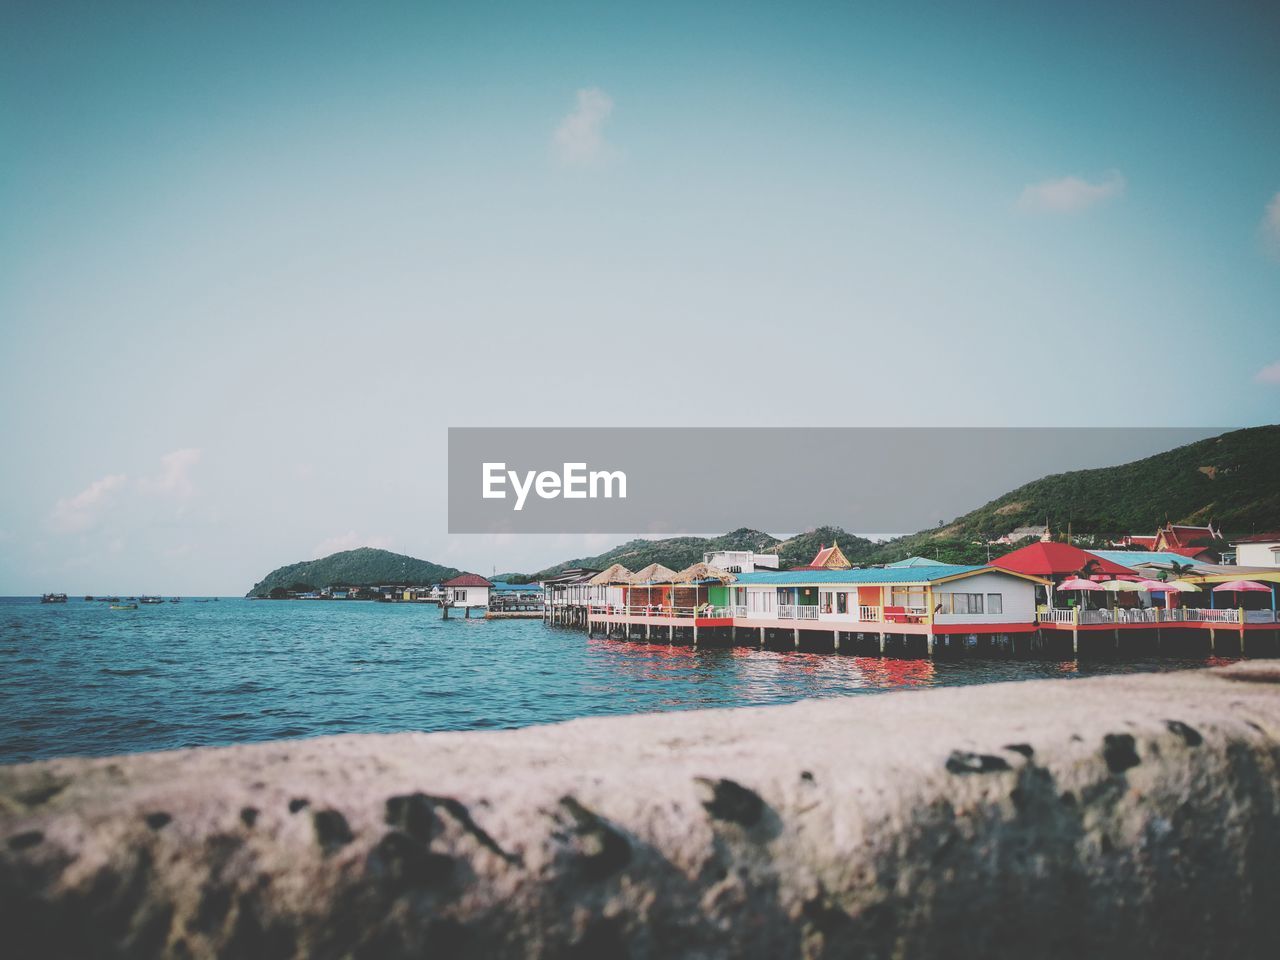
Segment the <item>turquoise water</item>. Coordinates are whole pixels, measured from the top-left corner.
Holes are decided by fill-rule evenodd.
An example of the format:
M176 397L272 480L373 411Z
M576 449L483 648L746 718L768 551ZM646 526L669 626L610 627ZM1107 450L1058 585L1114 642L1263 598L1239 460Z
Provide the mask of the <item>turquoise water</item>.
M787 702L805 698L868 694L891 689L1203 666L1206 661L1156 660L1081 662L1018 660L926 661L735 649L698 649L588 639L582 632L545 626L540 620L441 620L437 608L408 604L245 601L240 599L145 606L133 611L110 611L107 604L73 599L64 605L41 605L36 598L0 599L0 763L70 755L94 755L344 733L508 728L585 716Z

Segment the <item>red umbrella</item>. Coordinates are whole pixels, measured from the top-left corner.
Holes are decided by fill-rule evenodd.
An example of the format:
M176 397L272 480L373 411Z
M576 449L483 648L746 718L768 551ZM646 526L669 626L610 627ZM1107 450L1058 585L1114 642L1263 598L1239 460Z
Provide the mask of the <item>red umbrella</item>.
M1251 581L1243 580L1235 580L1226 582L1212 588L1214 592L1270 592L1271 587L1266 585Z

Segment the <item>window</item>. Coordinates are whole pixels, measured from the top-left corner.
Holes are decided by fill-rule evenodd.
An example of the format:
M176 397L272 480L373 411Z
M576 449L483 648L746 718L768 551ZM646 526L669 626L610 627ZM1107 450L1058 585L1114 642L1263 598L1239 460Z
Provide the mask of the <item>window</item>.
M821 603L821 613L825 614L829 614L833 612L833 593L828 591L824 591L820 593Z
M992 614L1002 614L1002 594L996 593L989 593L987 596L987 613Z
M455 602L466 602L467 596L467 591L464 589L455 588L453 592L453 598Z
M942 603L943 609L939 612L960 615L983 614L984 605L982 594L954 593L944 596ZM947 596L951 599L948 607L946 600Z
M848 604L849 594L845 592L840 592L836 594L836 610L838 614L848 614Z

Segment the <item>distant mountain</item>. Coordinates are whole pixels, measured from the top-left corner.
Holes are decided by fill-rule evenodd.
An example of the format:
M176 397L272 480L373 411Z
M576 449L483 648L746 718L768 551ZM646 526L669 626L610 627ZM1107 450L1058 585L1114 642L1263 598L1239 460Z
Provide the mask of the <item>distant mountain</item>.
M571 568L581 567L603 569L615 563L620 563L634 571L655 562L677 570L702 560L705 552L717 550L753 550L757 552L770 552L779 542L776 538L756 530L742 528L721 536L708 538L691 536L683 536L657 540L634 539L597 556L567 560L531 575L505 574L500 578L512 582L534 581Z
M320 559L296 563L273 570L249 591L249 596L267 597L274 587L296 590L343 586L372 586L388 584L421 585L435 584L458 575L460 570L384 550L366 547L336 553Z
M759 531L743 528L719 538L678 537L661 540L634 540L594 557L569 560L532 575L534 579L576 566L603 568L618 561L633 570L655 561L677 570L701 559L703 552L715 549L751 549L761 552L778 552L783 567L808 563L820 547L837 541L848 559L856 564L893 562L916 554L955 564L985 562L989 551L985 543L1022 526L1049 523L1056 535L1071 529L1073 534L1109 539L1128 533L1149 535L1165 522L1205 525L1211 521L1229 537L1280 528L1280 424L1234 431L1119 466L1058 473L1023 485L945 525L877 544L834 527L821 527L782 541ZM998 556L1001 548L992 548L991 556Z

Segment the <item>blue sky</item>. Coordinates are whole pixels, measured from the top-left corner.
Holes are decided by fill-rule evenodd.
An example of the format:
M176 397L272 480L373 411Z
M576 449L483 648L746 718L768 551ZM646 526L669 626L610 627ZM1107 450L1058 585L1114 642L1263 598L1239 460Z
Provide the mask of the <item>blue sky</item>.
M957 4L617 5L239 4L16 4L0 10L0 375L6 469L0 475L0 593L126 590L241 592L271 566L366 542L476 570L527 568L606 545L572 538L449 537L445 526L444 436L448 425L680 424L703 397L699 423L770 425L1247 425L1275 421L1280 391L1280 74L1273 51L1280 15L1255 4ZM772 401L734 405L719 398L737 389Z

